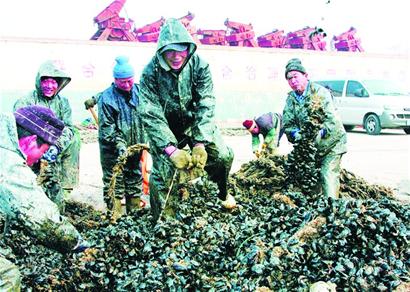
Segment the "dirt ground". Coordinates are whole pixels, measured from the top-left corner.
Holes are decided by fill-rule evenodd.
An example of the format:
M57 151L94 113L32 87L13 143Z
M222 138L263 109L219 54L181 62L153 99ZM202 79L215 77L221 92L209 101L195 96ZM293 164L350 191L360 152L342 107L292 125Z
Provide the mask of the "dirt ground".
M369 183L374 184L374 183L390 187L393 189L398 199L408 203L410 202L410 135L406 135L402 130L383 130L381 134L377 136L370 136L365 133L363 129L358 128L353 131L348 133L348 152L343 156L342 163L342 167L365 179ZM73 192L71 198L91 205L100 210L105 208L102 197L102 173L99 160L99 155L98 144L96 141L96 130L82 131L83 143L81 147L80 160L80 185ZM231 172L235 172L239 170L241 165L249 161L254 158L251 149L251 137L245 131L239 130L223 130L224 141L234 150L235 156ZM285 136L281 140L279 150L281 154L289 153L292 149L292 145L288 142Z

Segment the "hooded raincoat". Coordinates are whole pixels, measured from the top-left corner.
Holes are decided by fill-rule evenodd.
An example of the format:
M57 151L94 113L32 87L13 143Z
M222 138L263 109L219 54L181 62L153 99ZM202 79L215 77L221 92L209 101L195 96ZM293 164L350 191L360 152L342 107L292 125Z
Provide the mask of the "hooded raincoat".
M109 186L113 174L112 169L117 162L120 150L139 143L145 143L145 137L140 115L139 86L134 84L131 92L126 92L116 87L114 83L99 95L97 104L98 108L100 160L103 173L104 193L104 200L109 206L111 201L108 195ZM133 156L128 157L123 173L116 177L115 197L120 199L124 197L139 197L142 193L142 177L140 163L141 152Z
M204 143L208 158L205 168L211 180L217 183L220 191L220 198L225 199L227 192L227 181L233 158L233 152L224 142L214 122L215 98L211 73L208 63L195 53L197 47L187 30L177 19L169 19L161 30L157 46L157 51L155 55L143 71L140 84L141 88L140 93L143 110L142 115L145 129L149 140L153 164L152 172L150 178L150 190L151 206L155 219L164 207L165 198L172 180L175 169L164 150L167 146L172 145L181 149L188 145L191 149L195 143ZM182 43L188 46L189 53L184 65L178 72L172 70L166 63L161 54L164 46L174 43Z
M279 141L282 135L281 129L282 123L282 116L278 113L274 113L270 112L262 115L255 119L256 124L258 125L259 129L259 134L255 134L252 134L252 151L255 152L259 150L260 144L260 140L259 135L260 133L263 136L264 142L267 151L272 152L279 146Z
M20 220L31 233L40 240L51 247L65 251L71 250L76 244L80 236L74 226L61 216L57 205L48 198L42 189L37 183L35 174L32 170L26 163L26 158L19 148L15 117L11 114L0 114L0 213L12 220Z
M68 99L59 94L64 87L71 81L71 79L54 61L47 61L40 66L35 82L35 90L28 95L17 100L14 106L14 110L23 107L31 105L41 105L49 108L55 113L56 117L63 121L65 126L63 133L56 145L60 148L61 152L56 163L53 166L53 173L56 173L55 183L60 182L60 186L64 189L70 190L77 186L79 181L79 164L80 142L80 136L78 132L75 128L72 121L72 111ZM43 95L40 85L42 76L55 78L58 83L58 88L56 94L50 98Z
M322 184L322 189L325 195L336 198L338 195L340 183L339 177L341 169L340 167L341 157L347 150L347 142L346 133L340 118L335 109L331 95L329 91L323 87L310 81L309 82L301 100L297 100L295 92L291 91L288 95L283 113L283 127L289 141L294 142L292 132L297 129L301 129L305 121L309 120L307 108L311 105L313 93L318 97L325 113L325 118L322 127L325 131L325 135L319 139L316 139L316 144L318 151L318 158L320 161L321 168L320 172Z

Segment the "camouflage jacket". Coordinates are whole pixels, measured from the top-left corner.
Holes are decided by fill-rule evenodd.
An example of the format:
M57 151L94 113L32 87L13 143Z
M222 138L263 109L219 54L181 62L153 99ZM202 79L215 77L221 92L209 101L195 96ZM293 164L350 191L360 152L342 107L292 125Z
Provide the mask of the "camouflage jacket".
M317 141L317 146L319 155L325 155L331 151L336 154L341 154L347 152L347 146L346 133L340 118L334 107L332 98L330 93L328 90L321 86L310 81L307 88L303 94L304 98L300 101L296 100L296 95L293 91L289 92L283 112L283 129L289 141L293 141L292 132L297 129L301 129L304 123L309 119L308 112L308 108L312 103L312 98L315 92L315 96L319 98L320 104L324 111L325 117L321 128L326 130L326 135Z

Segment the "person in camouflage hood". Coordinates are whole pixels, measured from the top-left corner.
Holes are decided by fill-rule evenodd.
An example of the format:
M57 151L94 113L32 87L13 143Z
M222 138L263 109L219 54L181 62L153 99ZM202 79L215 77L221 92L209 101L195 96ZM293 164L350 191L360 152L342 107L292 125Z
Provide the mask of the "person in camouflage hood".
M113 167L117 162L118 157L125 155L128 147L140 143L145 143L144 133L140 115L139 85L134 82L134 70L126 56L118 56L113 71L114 82L105 90L99 95L97 103L98 109L100 160L103 172L104 194L104 199L108 207L113 210L113 218L116 219L121 216L121 199L125 196L126 204L126 208L128 212L140 206L140 200L142 193L142 177L140 165L141 152L128 157L123 173L116 176L116 184L114 194L115 198L110 198L108 193L113 172Z
M227 189L227 181L233 160L233 151L224 142L214 122L215 102L212 79L209 65L196 52L197 47L189 33L178 19L169 19L162 27L157 45L156 54L144 69L140 81L140 93L143 109L142 116L145 128L149 141L153 164L152 172L150 178L150 187L151 209L156 220L164 207L166 195L171 184L176 169L181 170L185 169L191 165L205 169L211 180L217 183L220 192L219 197L224 200L228 198ZM192 151L191 154L183 149L187 144Z
M44 157L53 169L51 172L54 176L49 179L54 183L46 184L46 190L47 195L55 194L56 191L64 192L64 196L67 197L74 187L78 185L79 179L79 164L80 142L80 136L78 132L75 128L72 121L72 111L68 99L60 95L61 90L72 80L60 67L58 62L50 61L46 61L40 67L35 79L35 90L26 96L17 100L14 105L14 110L31 105L40 105L50 108L55 114L57 118L63 121L65 127L57 145L49 148ZM34 165L33 168L38 174L39 171L39 165Z
M88 247L88 243L84 241L78 231L66 218L62 217L57 205L48 198L43 190L38 184L36 175L27 164L27 160L31 157L33 161L40 159L44 150L44 145L49 146L54 141L47 136L39 134L38 129L30 127L26 124L17 121L18 114L0 113L0 177L1 181L0 188L0 215L11 220L20 222L25 229L29 231L31 235L35 237L51 248L64 252L81 251ZM53 118L52 112L45 108L43 117L33 122L41 126L44 122ZM37 134L34 141L30 142L31 146L24 149L20 146L25 138L33 134ZM24 131L17 130L17 127L22 127ZM38 148L36 152L34 148Z
M289 85L293 89L288 94L283 112L283 126L285 134L290 142L294 143L304 138L302 128L305 122L311 118L308 113L308 108L312 107L313 103L320 105L324 112L324 119L319 132L315 140L318 153L317 157L320 167L320 175L322 188L322 192L329 197L338 198L340 185L341 159L342 155L347 152L347 143L346 134L340 118L335 110L330 92L323 87L309 80L306 70L299 59L294 58L290 60L286 66L285 75Z

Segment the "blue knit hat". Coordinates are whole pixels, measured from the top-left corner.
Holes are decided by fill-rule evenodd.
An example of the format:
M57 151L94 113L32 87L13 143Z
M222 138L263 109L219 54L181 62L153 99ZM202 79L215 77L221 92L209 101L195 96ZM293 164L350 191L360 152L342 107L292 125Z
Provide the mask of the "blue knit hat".
M113 74L114 78L129 78L134 76L134 70L130 63L128 62L129 60L129 58L125 56L119 56L115 59L116 63L116 64L113 69Z

